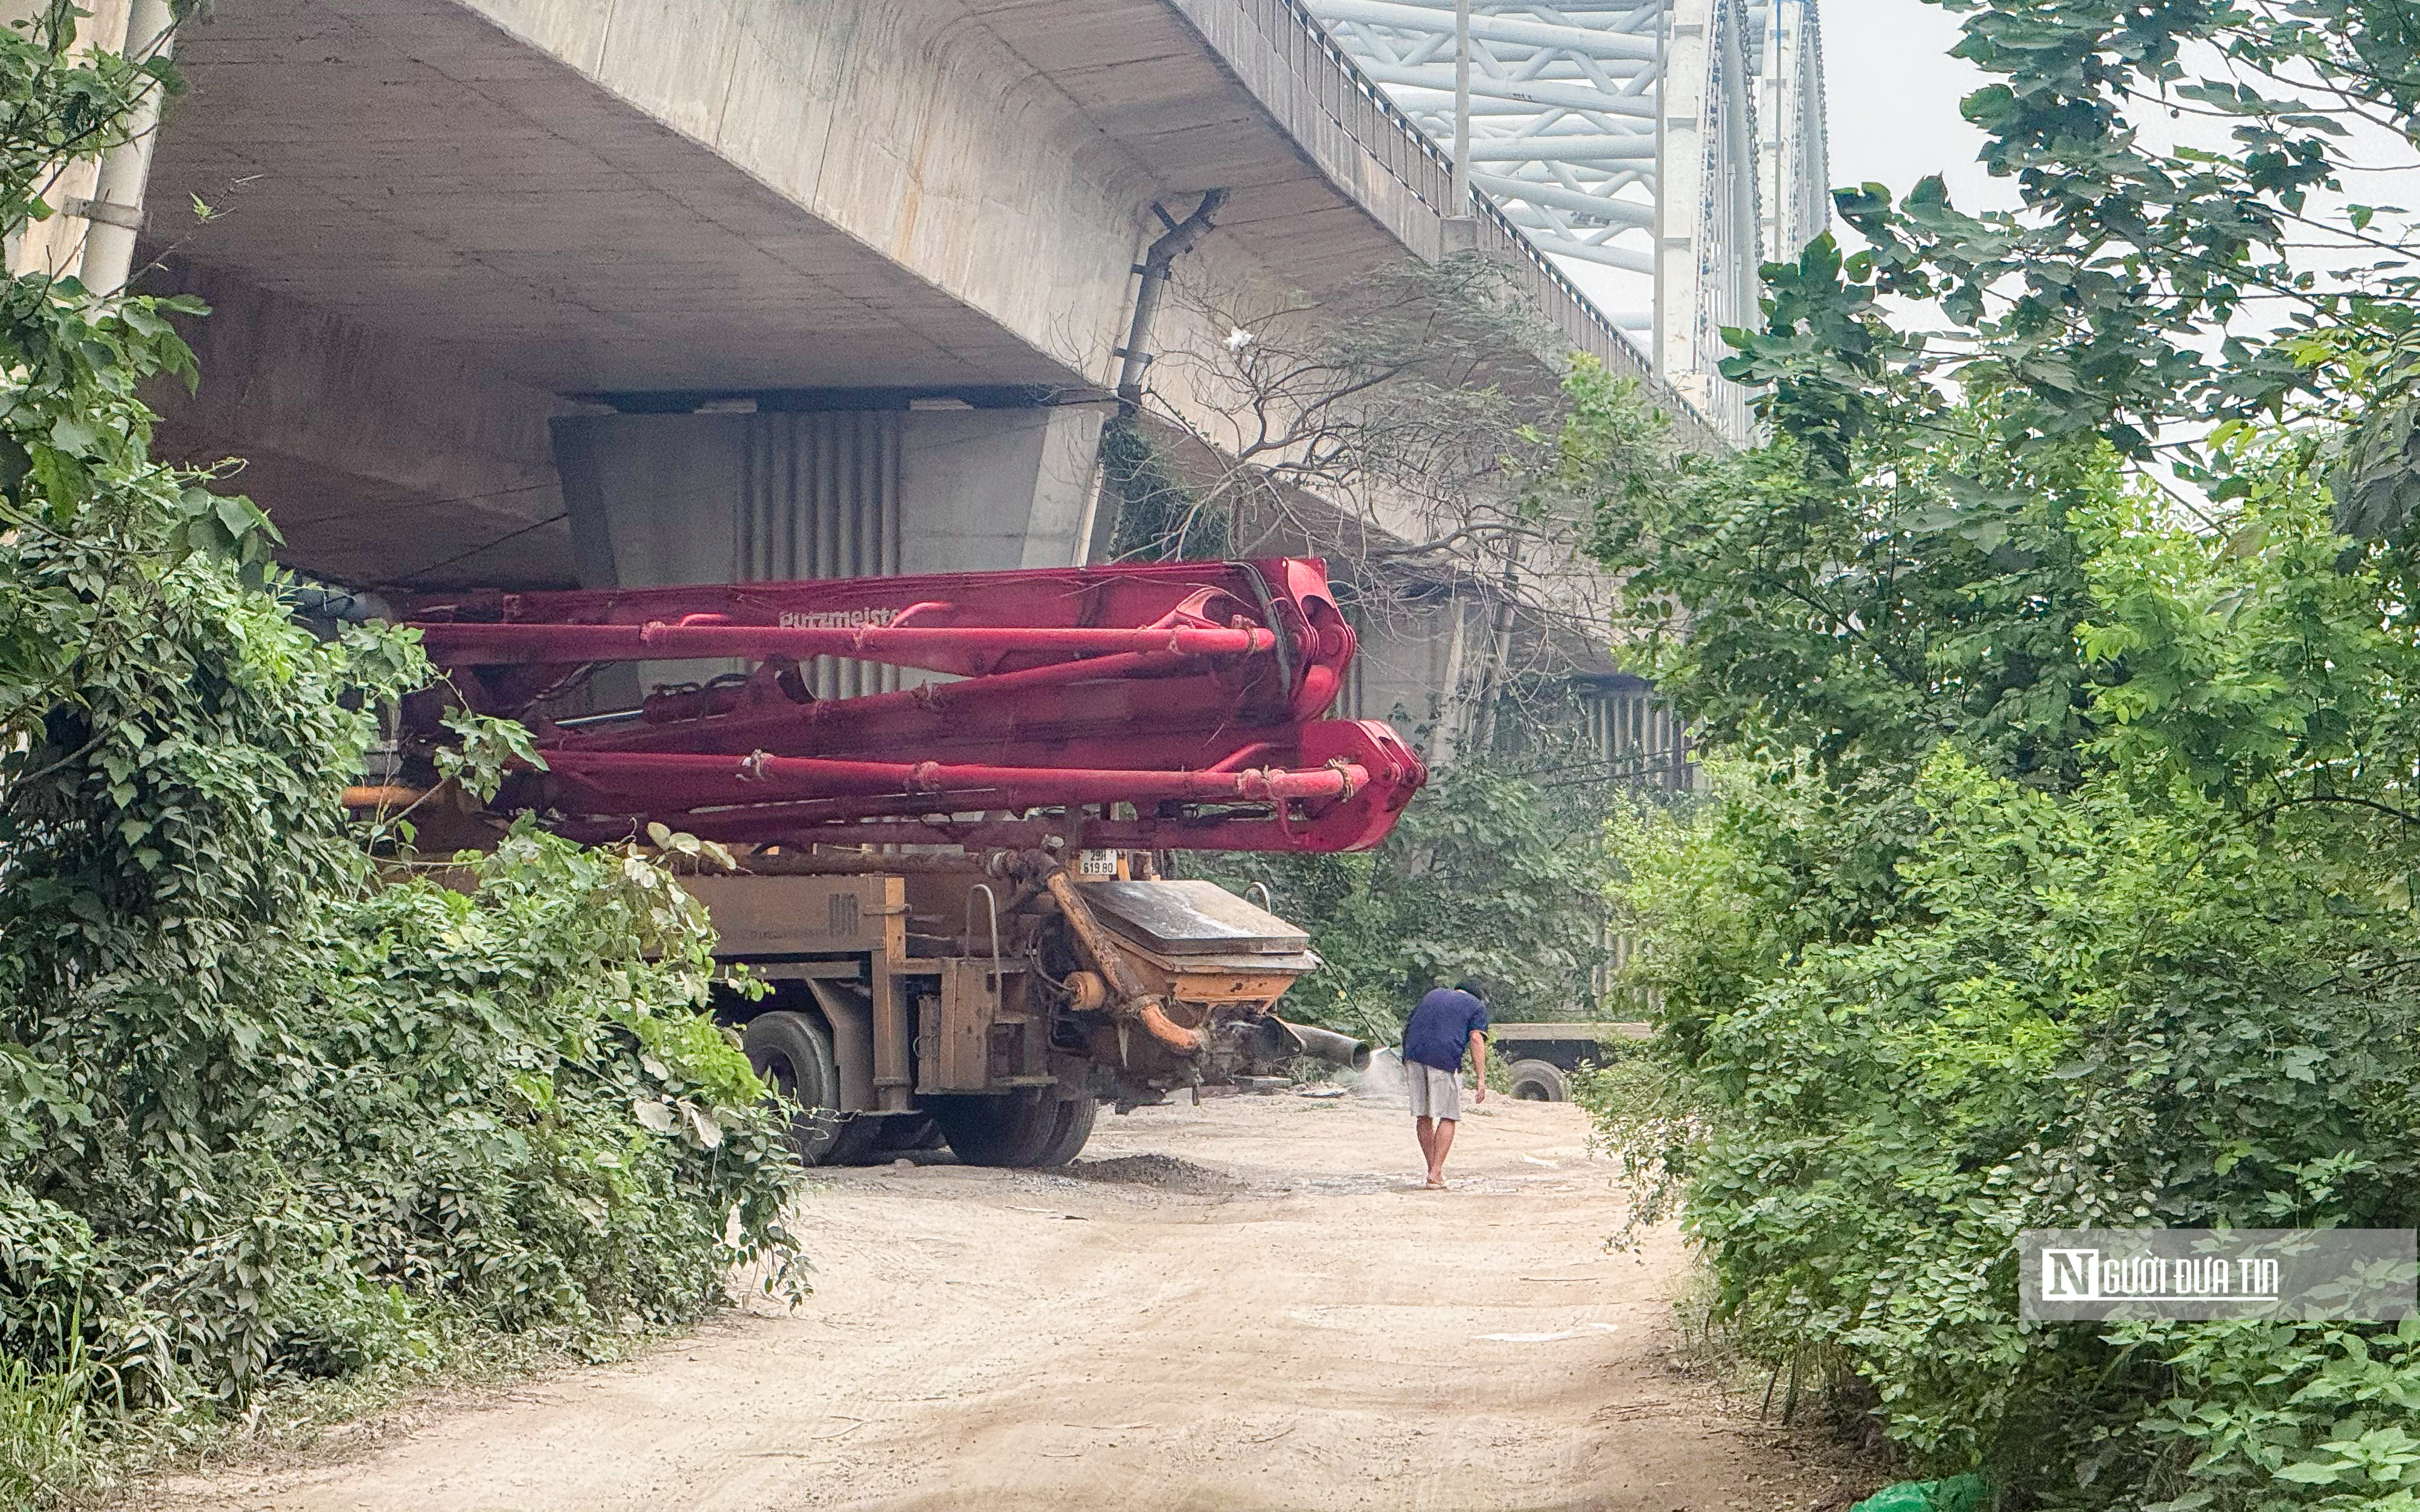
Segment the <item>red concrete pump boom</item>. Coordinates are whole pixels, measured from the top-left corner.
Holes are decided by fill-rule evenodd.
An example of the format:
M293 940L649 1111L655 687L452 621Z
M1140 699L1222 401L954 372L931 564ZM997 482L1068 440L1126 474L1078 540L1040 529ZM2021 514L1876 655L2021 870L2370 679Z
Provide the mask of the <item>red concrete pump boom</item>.
M711 840L756 844L814 841L1029 846L1053 836L1076 847L1339 852L1378 844L1427 775L1418 757L1387 723L1320 718L1342 688L1356 642L1317 560L1271 560L549 593L479 592L418 597L406 610L462 702L529 726L548 769L517 774L496 807L535 811L570 837L608 841L657 821ZM572 717L567 699L607 666L736 660L747 668L655 690L633 706ZM415 716L434 726L433 702Z

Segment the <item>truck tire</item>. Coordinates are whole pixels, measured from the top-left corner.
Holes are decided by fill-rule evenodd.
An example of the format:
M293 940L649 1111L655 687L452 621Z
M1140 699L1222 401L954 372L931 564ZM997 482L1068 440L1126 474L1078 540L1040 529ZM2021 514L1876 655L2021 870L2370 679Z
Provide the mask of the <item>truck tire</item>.
M773 1011L750 1020L744 1033L744 1049L758 1075L775 1090L799 1104L792 1125L792 1142L804 1165L823 1165L842 1142L844 1122L834 1110L838 1088L838 1074L830 1039L821 1026L806 1014L792 1011Z
M1032 1164L1044 1167L1055 1167L1066 1165L1080 1152L1094 1129L1099 1103L1088 1092L1059 1100L1053 1134Z
M1059 1132L1059 1100L1043 1095L1051 1089L1027 1088L1001 1095L961 1095L931 1098L925 1105L959 1161L971 1165L1019 1167L1034 1165Z
M1514 1062L1509 1069L1509 1079L1512 1097L1518 1100L1551 1102L1568 1102L1570 1093L1568 1077L1560 1068L1542 1059L1525 1059Z

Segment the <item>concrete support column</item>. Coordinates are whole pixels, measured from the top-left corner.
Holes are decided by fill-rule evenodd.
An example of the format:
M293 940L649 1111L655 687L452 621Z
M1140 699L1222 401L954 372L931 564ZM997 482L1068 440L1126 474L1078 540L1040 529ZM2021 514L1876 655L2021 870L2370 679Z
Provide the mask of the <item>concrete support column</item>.
M568 417L553 422L556 458L582 582L592 588L1063 567L1081 562L1087 543L1101 411L1074 408L791 411ZM824 658L810 675L819 695L845 697L897 687L898 670ZM635 686L599 687L600 696L628 700L654 684L694 681L726 668L702 663L638 663Z
M1081 562L1102 413L1097 408L1065 408L849 410L565 417L553 422L555 454L584 584L595 587L998 570L1068 565Z

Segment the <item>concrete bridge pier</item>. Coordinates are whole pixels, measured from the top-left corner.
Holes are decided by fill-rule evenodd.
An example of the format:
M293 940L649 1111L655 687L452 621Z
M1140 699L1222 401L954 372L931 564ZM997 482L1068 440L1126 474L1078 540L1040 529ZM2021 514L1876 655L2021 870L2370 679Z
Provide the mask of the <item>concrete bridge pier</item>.
M555 458L581 583L591 588L905 575L1081 564L1099 496L1095 460L1104 406L924 407L903 398L879 409L769 408L760 399L747 411L566 416L551 422ZM628 704L652 686L699 681L740 664L642 663L603 673L594 693L606 703ZM900 687L899 669L821 657L808 674L819 697L850 696Z
M1104 413L1098 406L923 409L905 401L883 409L755 409L751 412L566 416L552 421L554 454L582 583L592 587L874 576L1072 565L1082 560L1097 496L1094 460Z

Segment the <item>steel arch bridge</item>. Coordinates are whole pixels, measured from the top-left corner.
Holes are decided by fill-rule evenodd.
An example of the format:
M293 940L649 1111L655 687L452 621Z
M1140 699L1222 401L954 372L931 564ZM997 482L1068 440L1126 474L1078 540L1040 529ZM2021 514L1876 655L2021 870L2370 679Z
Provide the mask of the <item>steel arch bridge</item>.
M1752 425L1743 392L1717 377L1722 330L1754 316L1761 261L1792 255L1828 224L1829 206L1818 0L1473 0L1469 23L1470 181L1548 255L1613 271L1581 276L1615 295L1613 317L1646 350L1656 371L1730 440L1745 440ZM1455 0L1301 0L1373 82L1449 151L1454 137Z

